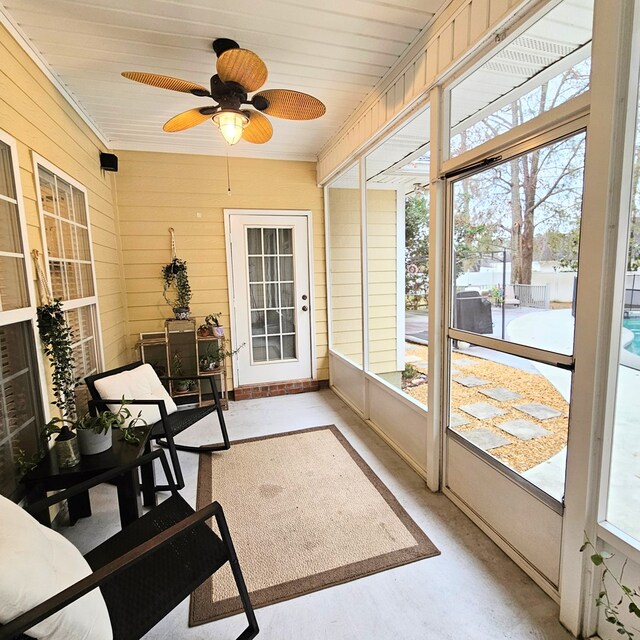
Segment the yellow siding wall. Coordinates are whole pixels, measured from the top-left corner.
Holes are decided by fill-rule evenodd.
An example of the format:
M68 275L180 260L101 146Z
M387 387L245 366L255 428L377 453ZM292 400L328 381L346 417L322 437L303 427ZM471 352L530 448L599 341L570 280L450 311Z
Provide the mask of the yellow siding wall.
M367 262L369 322L369 370L374 373L388 373L397 371L397 321L397 200L397 192L392 190L367 189Z
M117 366L126 362L129 356L125 344L126 324L116 209L113 197L112 180L109 175L102 175L99 166L99 152L107 150L37 66L5 29L0 24L0 127L17 140L21 185L23 190L30 249L42 250L38 209L33 171L32 150L68 174L87 188L104 348L104 363L106 368Z
M362 346L362 307L360 193L359 189L339 188L328 188L330 243L332 332L332 349L358 364L363 363Z
M323 206L322 190L316 186L316 163L230 158L232 196L227 194L226 158L195 155L137 152L118 152L120 163L116 181L124 264L125 283L129 316L129 347L133 350L140 333L162 329L164 319L173 315L162 295L161 266L171 260L169 227L175 228L178 256L187 261L192 291L191 311L200 323L205 315L222 310L222 323L229 327L229 304L223 214L225 208L248 209L307 209L312 211L315 291L315 320L318 379L328 379L328 371Z

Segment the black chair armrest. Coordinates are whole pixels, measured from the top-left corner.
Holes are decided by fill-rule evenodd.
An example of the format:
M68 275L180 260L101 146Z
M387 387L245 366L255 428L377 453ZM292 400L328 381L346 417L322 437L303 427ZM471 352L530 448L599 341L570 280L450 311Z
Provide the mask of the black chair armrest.
M171 542L172 539L214 516L218 519L223 516L222 508L219 503L214 502L151 538L115 560L94 571L93 573L16 618L0 628L0 640L12 640L32 627L112 578L120 572L134 565L145 557Z
M110 480L134 468L153 462L156 458L160 458L161 463L170 489L174 494L177 493L177 487L167 461L165 453L162 449L158 449L150 453L144 455L129 463L95 476L72 487L58 492L51 496L36 502L26 507L25 510L32 515L64 500L84 492L93 487Z

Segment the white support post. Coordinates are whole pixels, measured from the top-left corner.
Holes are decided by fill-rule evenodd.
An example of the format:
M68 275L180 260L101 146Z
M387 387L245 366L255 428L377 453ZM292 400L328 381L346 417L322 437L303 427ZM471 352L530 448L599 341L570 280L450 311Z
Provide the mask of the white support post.
M439 179L442 160L442 152L445 129L448 137L448 118L443 115L443 91L441 87L436 87L431 91L430 102L430 129L431 133L430 174L429 243L428 348L428 368L429 374L426 452L427 462L427 485L433 492L441 489L443 422L446 408L443 404L443 372L449 368L443 365L447 357L443 350L446 318L443 291L445 273L444 266L445 191L443 182Z
M595 631L593 588L591 568L579 550L586 533L595 541L599 490L603 457L607 441L607 424L611 425L615 384L615 368L612 363L617 362L617 347L612 351L612 325L617 272L616 266L621 238L621 221L628 216L628 188L625 202L624 177L628 151L629 126L629 74L633 35L634 0L595 0L591 81L591 110L588 130L580 245L580 274L577 294L575 343L576 365L571 396L580 401L572 403L568 448L560 575L560 621L575 635L591 636Z

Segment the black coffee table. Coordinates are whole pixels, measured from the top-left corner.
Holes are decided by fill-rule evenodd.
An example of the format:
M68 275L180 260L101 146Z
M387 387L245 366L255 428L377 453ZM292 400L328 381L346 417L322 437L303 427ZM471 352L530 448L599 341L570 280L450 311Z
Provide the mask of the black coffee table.
M97 475L134 461L144 453L150 450L148 439L151 429L148 425L134 429L140 440L138 444L125 443L119 430L112 430L112 447L107 451L93 455L81 455L79 464L69 468L60 468L54 450L50 450L35 468L25 474L21 480L27 488L27 503L31 504L46 497L47 492L65 489ZM113 481L117 488L118 502L121 524L123 528L141 516L140 483L138 477L137 468L124 473ZM70 525L74 525L78 518L91 516L91 507L89 493L85 492L68 500ZM142 485L145 506L154 506L156 502L154 470L152 463L141 466ZM48 526L52 526L47 509L37 517L39 521Z

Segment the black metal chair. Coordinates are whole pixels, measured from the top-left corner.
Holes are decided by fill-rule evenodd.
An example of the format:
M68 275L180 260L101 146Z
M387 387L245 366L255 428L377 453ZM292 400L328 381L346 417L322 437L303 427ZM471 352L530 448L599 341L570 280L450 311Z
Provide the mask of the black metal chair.
M126 398L126 400L138 405L156 405L160 412L161 419L153 425L149 439L168 449L175 475L178 489L184 488L184 481L178 457L177 450L199 453L226 450L231 448L219 395L213 376L205 376L191 375L179 377L174 376L158 378L163 381L178 380L200 380L209 382L213 399L213 405L180 410L168 416L164 401L158 400ZM173 438L213 412L216 412L223 439L221 444L207 444L199 446L193 446L175 443ZM137 368L144 363L139 361L114 369L89 376L84 379L94 404L100 411L108 405L120 405L121 398L115 399L102 398L95 386L95 381L104 378ZM156 485L157 491L170 489L167 485Z
M156 450L121 468L107 472L30 506L27 510L34 513L115 477L124 471L159 458L172 489L171 496L159 505L84 556L94 573L0 627L0 640L13 640L30 637L23 634L32 627L97 587L101 589L111 620L114 640L137 640L149 631L198 586L229 561L249 626L236 639L250 640L258 634L259 630L222 508L217 501L195 512L178 493L163 450ZM205 521L214 517L221 535L216 534Z

